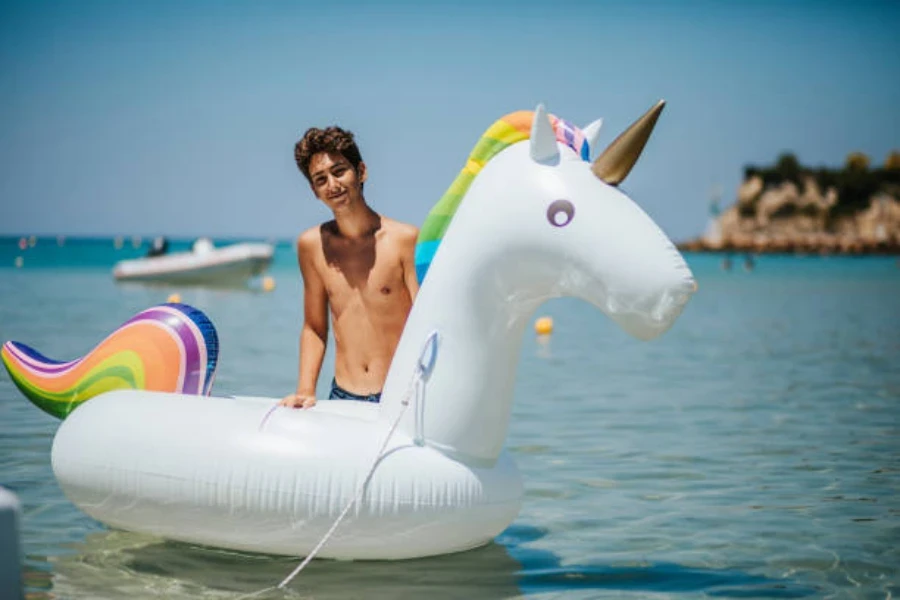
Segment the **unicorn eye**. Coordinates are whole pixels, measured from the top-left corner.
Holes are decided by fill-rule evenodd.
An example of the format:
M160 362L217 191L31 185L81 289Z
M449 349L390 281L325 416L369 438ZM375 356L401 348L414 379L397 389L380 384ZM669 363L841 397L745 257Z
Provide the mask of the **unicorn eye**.
M547 210L547 218L551 225L558 227L563 227L569 224L574 217L575 207L569 200L556 200L550 204Z

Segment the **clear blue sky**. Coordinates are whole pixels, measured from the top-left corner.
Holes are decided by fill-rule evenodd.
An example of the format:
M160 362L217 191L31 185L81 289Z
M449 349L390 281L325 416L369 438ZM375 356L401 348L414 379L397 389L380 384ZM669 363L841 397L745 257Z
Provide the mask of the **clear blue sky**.
M355 132L371 172L366 198L380 212L418 225L455 176L481 132L502 114L544 102L550 111L579 125L603 116L605 144L661 97L669 103L640 162L623 186L675 240L702 232L711 188L719 183L729 204L747 163L771 163L782 150L794 151L803 163L840 165L849 151L863 151L879 164L900 142L900 2L653 2L553 1L349 2L269 2L71 1L24 0L0 6L0 234L156 234L288 238L330 215L312 195L293 161L293 144L307 127L337 123Z

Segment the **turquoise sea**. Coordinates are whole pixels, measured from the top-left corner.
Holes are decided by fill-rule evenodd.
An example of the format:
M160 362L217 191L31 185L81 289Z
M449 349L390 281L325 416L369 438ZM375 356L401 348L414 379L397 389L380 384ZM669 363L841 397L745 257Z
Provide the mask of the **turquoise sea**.
M526 479L526 494L519 518L488 547L450 556L402 562L315 561L285 590L260 597L319 599L354 598L890 598L900 595L900 268L897 257L756 257L752 271L735 255L731 271L722 270L720 255L687 255L700 287L678 323L661 339L643 343L627 336L590 305L570 299L551 300L536 314L553 316L556 330L547 342L527 334L521 351L509 445ZM43 237L21 251L18 238L0 238L0 340L18 339L59 360L80 356L135 313L174 294L207 313L218 328L221 350L215 393L282 396L295 386L301 289L292 247L281 242L271 272L276 290L157 287L115 284L110 270L118 259L143 255L150 240L66 239ZM50 449L57 421L29 404L0 371L0 484L17 492L23 504L22 538L29 599L235 598L277 584L297 565L296 559L225 552L108 529L81 513L62 495L49 466ZM332 370L330 352L318 388L323 396Z

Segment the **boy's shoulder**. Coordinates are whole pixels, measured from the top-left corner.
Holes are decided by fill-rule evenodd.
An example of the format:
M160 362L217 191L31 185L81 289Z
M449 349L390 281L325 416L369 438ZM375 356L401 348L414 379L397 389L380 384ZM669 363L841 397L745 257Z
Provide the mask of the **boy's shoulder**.
M298 246L308 246L320 243L322 239L322 231L329 231L335 228L335 222L332 220L314 226L301 232L297 237L295 244Z
M392 236L395 236L401 240L415 242L419 234L419 230L416 226L395 220L388 217L382 217L382 228Z
M309 250L321 246L322 233L322 229L328 227L331 222L326 222L309 228L300 233L295 240L295 245L298 250Z

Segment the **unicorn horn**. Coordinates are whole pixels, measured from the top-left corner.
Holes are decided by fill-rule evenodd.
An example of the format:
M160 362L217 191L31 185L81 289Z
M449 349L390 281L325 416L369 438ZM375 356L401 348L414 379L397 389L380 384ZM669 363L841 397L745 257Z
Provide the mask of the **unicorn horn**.
M533 160L542 163L556 163L559 159L559 151L557 144L556 136L552 125L548 117L543 104L539 104L535 110L532 123L530 138L530 153Z
M592 156L596 156L597 147L599 143L599 136L603 121L602 118L594 121L582 129L583 132L588 142L588 146Z
M592 170L596 176L608 184L615 186L622 182L627 176L639 157L665 105L665 100L660 100L657 104L635 122L617 138L610 145L592 164Z

